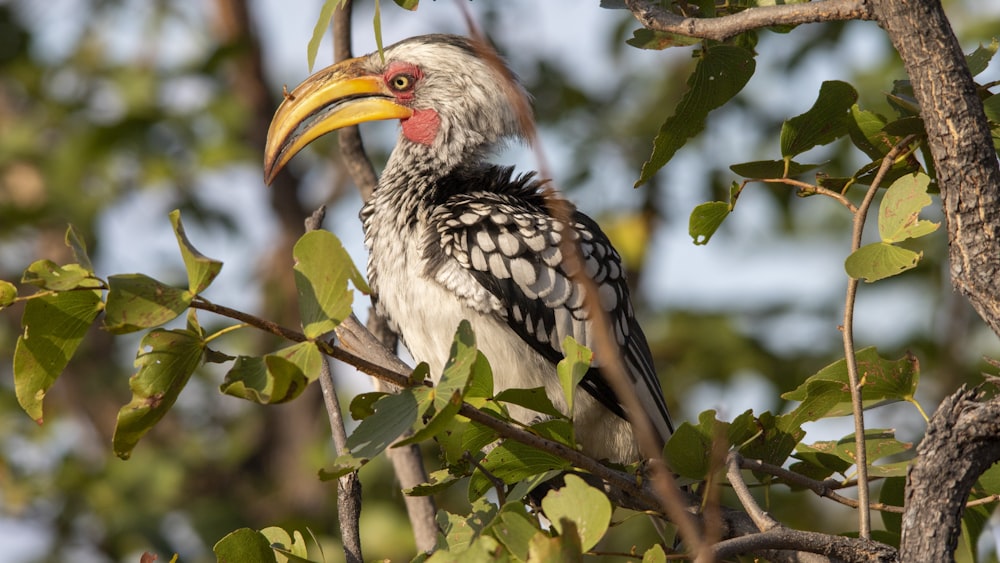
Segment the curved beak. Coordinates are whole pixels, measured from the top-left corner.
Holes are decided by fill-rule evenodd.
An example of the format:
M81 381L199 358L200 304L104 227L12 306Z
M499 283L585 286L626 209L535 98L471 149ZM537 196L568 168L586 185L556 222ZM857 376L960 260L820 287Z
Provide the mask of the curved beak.
M386 87L381 75L373 75L364 70L360 58L346 60L317 72L305 80L290 93L286 93L271 122L265 146L264 171L266 183L271 184L277 174L292 157L317 138L334 130L368 121L409 118L412 114L412 110L396 103L393 95Z

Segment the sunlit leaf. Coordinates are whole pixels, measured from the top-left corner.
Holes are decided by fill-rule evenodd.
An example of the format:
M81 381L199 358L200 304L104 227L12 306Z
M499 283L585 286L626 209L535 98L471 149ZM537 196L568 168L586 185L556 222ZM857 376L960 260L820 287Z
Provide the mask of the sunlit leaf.
M49 260L42 260L34 261L24 272L22 278L22 283L30 284L46 290L61 291L66 291L78 288L85 288L96 289L105 286L102 281L93 276L92 272L77 264L69 264L65 266L60 266Z
M972 76L976 76L986 70L986 69L1000 47L1000 42L995 36L988 45L979 45L976 50L965 56L966 63Z
M555 537L551 537L546 534L537 534L533 536L529 544L529 552L527 563L572 562L582 561L582 551L580 537L576 529L576 525L572 520L562 519L562 535Z
M74 261L82 268L88 272L93 273L93 267L87 249L85 241L77 231L73 225L69 225L65 235L65 242L72 252Z
M694 72L687 81L689 88L675 110L675 114L667 119L658 132L651 155L642 168L636 187L645 183L672 158L675 153L687 140L703 130L708 113L714 109L724 104L741 91L755 71L754 53L741 47L719 44L707 47L702 51Z
M656 543L644 553L642 558L641 563L667 563L666 554L660 544Z
M840 81L826 81L821 86L817 100L808 111L784 122L780 135L781 153L783 157L794 156L819 145L825 145L846 134L850 108L857 101L857 93L851 85Z
M249 528L242 528L228 534L215 544L213 551L220 563L278 563L274 552L270 546L270 540L261 533Z
M919 219L919 213L933 202L927 192L930 179L926 174L913 174L904 176L893 182L886 192L879 208L878 224L880 236L885 243L900 242L910 238L917 238L933 232L939 227L939 223Z
M483 467L494 476L507 484L515 483L533 475L556 469L563 470L570 468L569 462L557 456L518 442L508 440L503 442L489 452L482 462ZM469 501L479 498L491 488L492 484L480 471L476 471L469 481Z
M538 387L529 389L513 388L505 390L496 395L495 400L504 403L516 405L549 416L563 418L566 416L556 408L548 397L544 387Z
M293 248L295 281L298 292L300 316L305 334L312 340L331 331L350 314L354 293L346 287L349 279L361 292L369 292L368 286L338 239L330 231L316 230L307 233L300 238Z
M564 524L567 520L573 522L580 537L582 550L587 551L597 544L607 531L612 512L611 503L603 492L589 485L581 478L568 473L565 477L565 486L559 489L550 491L542 500L542 507L547 518L551 521L554 528L562 535L564 531Z
M897 360L881 359L875 347L867 347L856 352L857 369L862 380L862 399L866 408L912 398L919 380L919 363L915 357L908 354ZM828 417L852 414L851 399L846 360L842 359L829 365L810 377L797 388L780 396L784 399L802 401L789 415L799 424Z
M375 413L362 421L348 438L347 443L348 452L337 457L331 470L320 470L320 477L325 480L334 479L356 470L383 451L403 433L412 427L418 416L416 398L407 388L396 394L389 394L381 398L374 406Z
M123 459L127 459L138 442L169 410L195 370L200 365L205 345L202 332L189 324L189 328L173 330L156 329L146 334L142 340L135 364L139 371L129 379L129 386L132 392L132 400L119 411L113 438L113 448L116 455Z
M308 550L304 539L301 533L297 530L293 531L293 535L290 535L284 528L273 526L260 530L260 534L267 538L271 549L278 554L279 563L291 562L292 563L312 563L308 558Z
M572 417L575 391L579 383L590 369L593 354L590 350L576 341L571 336L567 336L562 343L564 358L557 364L557 372L562 388L566 402L568 415ZM563 416L557 410L553 416Z
M17 297L18 293L16 286L8 281L0 280L0 311L14 303Z
M301 342L275 353L260 357L240 356L226 375L220 387L220 392L262 404L275 404L289 401L297 397L309 383L318 377L323 357L313 342Z
M222 263L218 261L205 256L195 249L187 237L182 224L179 210L173 210L169 216L185 265L188 277L189 291L196 295L204 291L218 275L222 267Z
M68 364L94 320L102 309L101 292L90 290L57 293L33 298L26 302L22 320L22 331L15 346L13 362L15 393L20 406L36 422L42 423L42 402L46 393Z
M334 10L344 5L348 0L324 0L312 34L307 47L307 60L309 72L312 72L315 62L319 47L326 32L329 28L333 17Z
M530 542L535 535L542 533L535 519L527 514L524 504L517 502L509 502L502 507L500 512L494 520L489 530L517 559L524 561L528 558Z
M465 549L469 548L479 538L483 537L482 533L496 515L497 507L484 499L473 502L469 514L465 515L453 514L441 509L435 518L443 538L439 536L438 552L449 552L453 554L459 554ZM447 557L442 560L447 561L467 561L467 558ZM494 545L497 545L491 536Z
M913 268L918 264L922 254L884 242L876 242L863 246L849 255L845 262L845 269L848 275L856 279L861 279L870 283L896 275Z
M881 160L894 146L900 138L894 136L890 137L884 130L887 120L882 116L874 112L860 109L859 105L855 104L850 107L851 117L847 122L849 135L854 145L874 160Z
M417 9L420 0L393 0L397 5L405 9L413 11Z
M103 322L104 328L113 334L123 334L161 325L181 315L191 303L193 295L188 291L170 286L143 274L123 274L110 276L108 280L109 290L105 316Z

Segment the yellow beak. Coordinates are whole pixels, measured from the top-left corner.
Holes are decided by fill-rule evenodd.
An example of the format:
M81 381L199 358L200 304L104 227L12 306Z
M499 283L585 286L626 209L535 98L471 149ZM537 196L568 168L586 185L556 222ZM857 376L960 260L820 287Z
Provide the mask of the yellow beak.
M412 116L412 110L396 103L392 92L385 86L382 76L371 74L364 70L359 59L349 59L319 71L308 78L286 96L271 121L265 146L264 171L266 183L271 184L277 174L292 157L317 138L337 129L369 121L392 119L403 119Z

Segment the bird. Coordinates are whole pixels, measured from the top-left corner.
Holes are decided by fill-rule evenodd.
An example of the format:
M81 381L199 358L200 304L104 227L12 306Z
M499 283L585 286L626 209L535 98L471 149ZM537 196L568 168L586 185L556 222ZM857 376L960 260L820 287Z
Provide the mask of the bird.
M555 407L569 414L556 370L567 335L594 351L600 337L589 303L599 303L608 320L608 336L617 344L626 373L637 394L642 412L626 412L601 368L609 362L598 354L574 393L573 428L584 454L621 465L643 461L628 416L646 416L662 446L674 430L646 338L636 319L621 258L597 223L558 195L535 172L515 173L514 167L492 163L489 158L509 143L528 140L529 97L507 65L480 41L456 35L434 34L409 38L371 54L338 62L313 74L285 96L271 122L265 147L264 172L268 185L293 156L322 135L344 127L375 120L400 120L399 136L374 189L360 213L368 255L367 271L375 310L389 321L415 360L428 363L432 376L440 378L458 325L465 319L473 327L478 347L492 365L495 390L543 387ZM512 404L508 412L515 420L531 424L540 414ZM562 244L565 238L579 244L578 260L571 260ZM598 299L587 300L587 285L579 277L579 269L592 280ZM567 214L559 218L550 202L566 203Z

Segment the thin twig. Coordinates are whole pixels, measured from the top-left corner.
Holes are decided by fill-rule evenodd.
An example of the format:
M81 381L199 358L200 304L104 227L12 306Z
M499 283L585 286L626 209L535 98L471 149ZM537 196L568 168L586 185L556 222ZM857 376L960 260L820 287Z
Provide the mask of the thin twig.
M841 193L820 186L789 178L759 178L757 179L746 180L767 183L777 183L789 185L796 188L802 192L813 193L833 198L847 208L852 214L857 212L857 207L845 196Z
M858 474L859 534L862 538L870 538L871 533L868 470L864 426L862 393L855 352L853 333L853 318L859 280L849 276L846 292L843 322L841 329L846 362L851 393L856 445L856 465ZM868 211L885 176L894 164L897 156L915 139L915 135L909 135L896 144L884 157L877 173L857 210L854 215L852 235L851 252L856 252L861 246L863 233Z
M360 540L361 484L356 471L346 474L338 479L338 519L346 562L359 563L364 562ZM324 358L321 364L321 372L319 380L325 407L327 412L332 436L338 456L348 453L347 436L339 400L328 361ZM305 228L307 232L320 229L326 212L325 206L320 206L305 222Z

